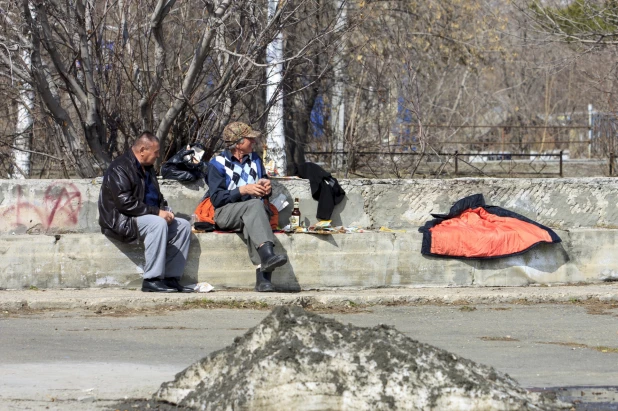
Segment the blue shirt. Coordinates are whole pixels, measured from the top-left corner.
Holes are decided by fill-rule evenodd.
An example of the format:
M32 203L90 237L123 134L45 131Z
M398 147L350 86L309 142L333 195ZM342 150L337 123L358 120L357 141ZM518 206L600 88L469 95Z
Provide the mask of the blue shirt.
M151 173L145 172L143 168L136 158L137 167L144 181L144 185L145 189L143 202L150 206L159 207L159 193L151 179L152 177Z
M159 194L151 179L152 179L152 175L149 173L145 173L145 188L144 203L151 206L159 207Z

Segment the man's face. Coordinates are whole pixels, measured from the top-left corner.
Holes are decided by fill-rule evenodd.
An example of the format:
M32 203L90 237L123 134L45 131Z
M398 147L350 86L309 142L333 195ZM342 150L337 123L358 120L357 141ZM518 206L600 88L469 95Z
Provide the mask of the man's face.
M241 155L245 155L249 154L254 151L254 145L258 143L258 138L248 137L244 137L242 141L238 143L237 142L236 149L238 150L243 154Z
M149 166L154 164L156 160L159 156L160 144L156 142L154 142L147 145L140 147L140 158L139 160L141 165L145 166Z

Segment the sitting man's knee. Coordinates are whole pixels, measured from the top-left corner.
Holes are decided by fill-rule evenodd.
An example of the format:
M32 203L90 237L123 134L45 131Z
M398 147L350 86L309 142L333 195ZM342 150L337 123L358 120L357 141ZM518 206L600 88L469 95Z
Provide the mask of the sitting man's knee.
M243 214L248 215L246 214L253 216L253 218L257 218L261 215L260 210L265 211L264 203L261 199L251 199L244 202L245 206ZM266 214L264 211L264 216Z
M263 209L263 204L262 200L258 199L249 199L251 200L247 200L246 203L248 207L262 207Z
M149 223L154 229L154 230L162 232L167 232L168 228L168 224L166 220L161 217L157 217L159 218L152 219Z
M179 230L186 231L190 231L191 229L191 223L185 219L179 218L175 220L177 221Z

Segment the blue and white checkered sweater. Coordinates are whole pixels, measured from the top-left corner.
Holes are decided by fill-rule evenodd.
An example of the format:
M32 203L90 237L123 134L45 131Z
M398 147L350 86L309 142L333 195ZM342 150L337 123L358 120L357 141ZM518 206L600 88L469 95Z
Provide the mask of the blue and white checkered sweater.
M224 152L219 155L211 159L210 163L215 166L222 175L225 175L227 190L231 190L249 184L254 184L262 177L261 172L262 169L260 157L254 152L251 153L248 161L243 164L236 161L228 154L230 152Z

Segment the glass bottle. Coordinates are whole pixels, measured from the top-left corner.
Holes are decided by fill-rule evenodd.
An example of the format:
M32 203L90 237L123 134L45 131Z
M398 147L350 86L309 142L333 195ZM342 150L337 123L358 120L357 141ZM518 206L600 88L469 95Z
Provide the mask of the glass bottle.
M299 208L299 199L295 197L294 202L294 208L290 217L290 226L292 229L296 229L300 226L301 214Z

